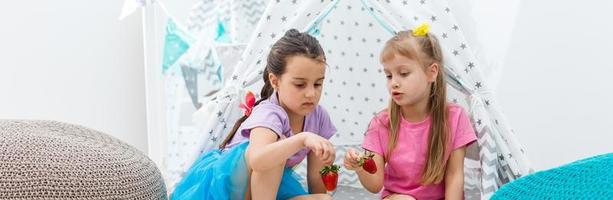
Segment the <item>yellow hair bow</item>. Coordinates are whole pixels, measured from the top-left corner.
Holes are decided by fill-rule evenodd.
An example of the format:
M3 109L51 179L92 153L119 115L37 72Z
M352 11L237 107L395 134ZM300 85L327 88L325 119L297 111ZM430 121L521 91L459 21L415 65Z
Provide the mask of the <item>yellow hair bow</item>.
M426 23L422 23L422 24L418 26L414 29L412 31L412 35L416 37L419 36L426 36L426 35L428 32L430 27L429 24Z

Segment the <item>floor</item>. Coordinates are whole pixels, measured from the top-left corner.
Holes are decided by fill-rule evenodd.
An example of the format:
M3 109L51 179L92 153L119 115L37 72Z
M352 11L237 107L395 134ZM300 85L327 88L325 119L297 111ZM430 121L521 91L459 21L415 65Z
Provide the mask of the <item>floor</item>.
M379 194L374 194L369 192L363 188L357 188L346 186L339 186L335 191L333 194L333 199L346 200L350 200L354 199L359 200L363 200L380 199L380 198Z

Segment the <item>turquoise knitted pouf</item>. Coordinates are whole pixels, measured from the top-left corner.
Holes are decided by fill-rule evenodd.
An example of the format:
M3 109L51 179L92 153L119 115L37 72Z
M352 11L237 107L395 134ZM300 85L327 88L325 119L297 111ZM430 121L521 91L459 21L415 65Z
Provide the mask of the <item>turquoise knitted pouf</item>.
M511 182L501 187L494 195L491 199L495 200L500 199L613 199L613 153L610 153L581 160L552 169L531 174Z

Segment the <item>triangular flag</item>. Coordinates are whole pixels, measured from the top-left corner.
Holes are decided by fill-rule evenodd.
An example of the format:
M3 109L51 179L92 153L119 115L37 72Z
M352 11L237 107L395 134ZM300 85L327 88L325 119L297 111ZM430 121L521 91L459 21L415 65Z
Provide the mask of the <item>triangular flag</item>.
M218 19L217 26L217 31L215 39L216 42L230 43L231 41L228 33L226 29L226 25L222 21Z
M163 52L163 60L162 62L163 72L166 72L189 48L195 41L194 37L187 32L180 29L170 17L167 22L165 40Z
M119 20L123 20L126 17L130 15L134 12L139 8L147 6L148 0L125 0L123 5L121 14L120 15ZM153 0L150 1L153 2Z

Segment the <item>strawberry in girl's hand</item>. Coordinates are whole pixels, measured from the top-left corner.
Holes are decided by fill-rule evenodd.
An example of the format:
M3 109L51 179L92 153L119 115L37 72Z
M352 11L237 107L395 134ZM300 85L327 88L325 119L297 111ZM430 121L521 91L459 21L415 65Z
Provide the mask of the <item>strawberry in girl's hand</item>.
M364 156L360 159L359 164L364 170L371 174L372 174L376 173L377 169L376 165L373 159L374 155L374 153L370 152L367 151Z
M320 170L320 173L322 177L322 180L325 186L327 191L334 191L337 186L338 176L338 172L340 168L338 165L334 165L326 166Z

